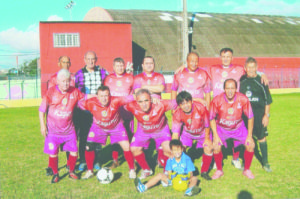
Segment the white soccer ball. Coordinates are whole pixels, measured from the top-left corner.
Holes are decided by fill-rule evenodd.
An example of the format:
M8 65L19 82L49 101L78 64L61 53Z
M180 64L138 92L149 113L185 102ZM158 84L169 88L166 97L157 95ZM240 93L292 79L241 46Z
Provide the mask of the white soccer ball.
M111 169L107 168L108 167L104 167L100 169L97 173L97 179L98 179L100 183L105 184L107 184L111 183L114 177L114 175Z

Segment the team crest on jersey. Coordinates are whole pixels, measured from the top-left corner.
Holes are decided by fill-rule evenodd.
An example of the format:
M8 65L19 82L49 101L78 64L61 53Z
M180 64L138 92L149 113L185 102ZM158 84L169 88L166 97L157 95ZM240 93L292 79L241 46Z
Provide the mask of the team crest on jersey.
M250 98L252 96L252 92L250 91L246 91L246 93L245 93L248 98Z
M222 77L225 78L228 76L228 72L224 71L222 73Z
M188 79L188 83L192 84L194 81L195 80L191 77L189 78Z
M62 100L62 104L65 105L66 105L68 101L67 102L67 98L65 98Z
M91 137L95 137L95 133L93 132L89 132L89 135L87 136Z
M147 80L147 84L150 85L151 84L151 80Z
M234 109L233 108L229 108L228 110L228 114L232 114L231 115L234 113Z
M54 147L53 143L49 143L48 146L49 150L53 150L54 148Z
M144 121L149 121L149 116L148 115L144 115L143 118Z
M116 83L117 86L120 87L122 86L122 82L118 80Z
M106 112L105 110L101 112L102 116L105 117L107 116L107 110Z
M240 109L241 108L241 104L239 103L238 102L237 108Z
M190 126L192 122L192 120L190 119L188 119L187 122Z

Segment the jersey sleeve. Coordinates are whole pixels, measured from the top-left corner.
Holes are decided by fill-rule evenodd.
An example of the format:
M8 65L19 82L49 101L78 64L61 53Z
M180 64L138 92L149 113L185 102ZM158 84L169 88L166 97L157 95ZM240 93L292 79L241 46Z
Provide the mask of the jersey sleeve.
M213 100L210 105L209 120L212 120L216 118L217 114L217 109L216 105L215 100Z
M173 100L161 100L161 102L164 106L165 108L165 112L171 110L173 110L177 108L177 104L175 99Z
M179 83L177 79L177 75L174 75L173 84L172 82L171 90L173 91L177 91L179 86Z
M245 99L245 103L243 107L243 111L245 115L245 117L246 115L248 119L251 119L253 117L253 113L250 101L246 98L248 97L244 97L247 99Z
M41 103L40 108L39 106L39 111L44 113L48 111L47 110L49 105L49 99L48 95L49 97L49 92L47 92L45 96L44 94L44 96Z
M139 76L138 77L134 77L133 86L133 90L140 88L141 88L141 80Z
M125 110L126 110L133 113L134 111L134 102L135 101L131 102L127 104L126 104L123 106Z
M131 102L135 100L134 99L133 95L129 95L125 97L116 97L112 100L114 100L114 103L118 104L118 106L122 106Z
M273 102L272 99L269 88L270 87L266 86L263 84L263 86L265 90L267 99L266 100L266 105L269 105Z
M172 132L175 133L179 133L180 135L180 132L182 124L180 117L180 112L178 108L173 115L172 120Z
M204 126L205 128L209 128L210 126L209 112L205 109L204 112Z
M46 89L48 89L56 85L56 78L52 77L51 77L48 82L48 88Z
M166 86L165 81L165 80L164 76L160 74L158 77L159 81L159 83L163 85L164 86Z

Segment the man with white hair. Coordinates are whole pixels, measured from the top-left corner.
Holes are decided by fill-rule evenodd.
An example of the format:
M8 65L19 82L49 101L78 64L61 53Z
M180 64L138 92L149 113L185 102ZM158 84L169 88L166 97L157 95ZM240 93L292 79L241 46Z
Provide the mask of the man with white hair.
M70 86L70 72L65 69L61 69L57 75L57 85L50 88L45 95L39 108L39 116L41 129L41 133L45 138L44 152L49 154L49 165L53 172L51 183L56 183L59 181L58 166L58 158L59 146L63 144L63 150L70 152L69 160L69 178L77 180L78 178L77 174L74 172L77 159L77 142L75 128L72 120L74 109L77 105L78 101L85 98L85 95L81 93L78 89ZM45 124L45 117L48 120Z

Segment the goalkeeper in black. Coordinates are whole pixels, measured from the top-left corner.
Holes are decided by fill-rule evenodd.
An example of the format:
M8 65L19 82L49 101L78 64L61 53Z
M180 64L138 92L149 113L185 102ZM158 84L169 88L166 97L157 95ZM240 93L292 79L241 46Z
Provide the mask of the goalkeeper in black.
M266 137L268 134L267 127L269 122L270 112L270 105L272 102L272 98L268 87L261 83L261 77L257 73L257 62L254 58L250 57L245 61L245 68L246 74L241 77L240 82L240 92L244 94L248 97L251 104L254 116L254 121L253 136L257 138L259 144L262 157L262 161L263 169L268 172L272 171L268 162L268 150ZM247 117L244 120L246 127L247 125Z

